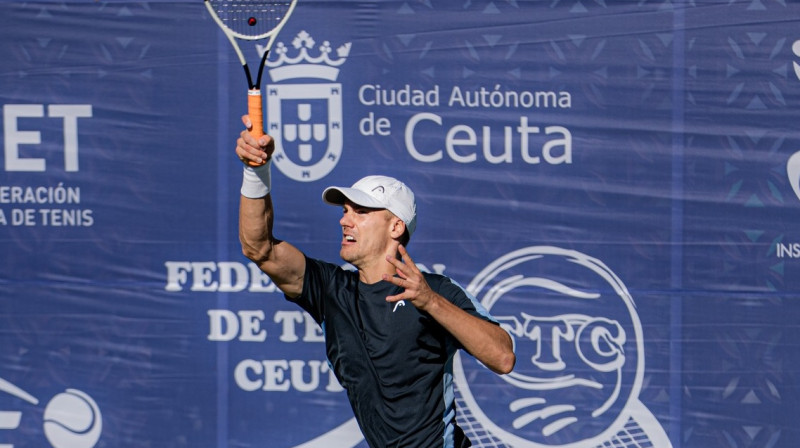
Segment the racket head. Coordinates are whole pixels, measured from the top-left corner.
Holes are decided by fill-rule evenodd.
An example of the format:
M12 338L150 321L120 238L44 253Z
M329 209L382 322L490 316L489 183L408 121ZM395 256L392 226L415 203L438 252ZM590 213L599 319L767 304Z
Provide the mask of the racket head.
M298 0L204 0L204 2L219 26L226 30L235 37L245 40L259 40L275 35L283 26L291 15Z

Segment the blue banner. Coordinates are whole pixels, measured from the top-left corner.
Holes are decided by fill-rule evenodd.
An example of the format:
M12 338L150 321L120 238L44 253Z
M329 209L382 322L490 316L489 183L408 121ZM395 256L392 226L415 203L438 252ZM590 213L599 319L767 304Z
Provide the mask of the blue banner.
M272 173L277 235L313 257L339 263L340 211L321 202L321 190L377 173L401 178L416 192L419 222L408 251L423 270L445 274L466 287L514 338L517 364L512 374L497 376L464 352L453 363L460 424L476 447L542 448L645 447L797 447L800 433L794 420L800 408L800 130L800 4L781 1L605 2L601 1L301 2L273 45L264 70L264 128L277 142ZM242 255L237 232L241 164L233 151L247 108L247 82L233 48L199 0L164 2L6 1L0 4L0 103L3 123L0 191L0 448L185 447L366 447L342 388L327 363L321 328ZM265 42L244 42L241 48L250 66L258 66Z

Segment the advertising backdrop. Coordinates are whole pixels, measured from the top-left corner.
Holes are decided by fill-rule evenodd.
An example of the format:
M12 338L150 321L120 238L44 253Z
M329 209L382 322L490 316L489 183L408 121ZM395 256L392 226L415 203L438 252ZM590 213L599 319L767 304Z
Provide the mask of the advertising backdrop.
M423 270L446 274L467 289L510 331L518 362L512 374L497 377L464 352L453 363L460 423L477 447L541 448L648 447L800 447L800 125L800 3L780 0L680 1L301 1L270 52L264 75L265 128L278 142L272 169L277 235L314 257L338 263L341 209L323 204L320 192L329 185L348 186L369 173L403 179L417 193L418 225L408 251ZM236 230L242 167L233 150L247 109L246 81L232 47L200 1L4 1L0 5L0 105L2 112L0 175L0 447L105 448L366 447L341 387L326 362L321 329L241 254ZM258 65L261 48L253 42L242 47L251 65Z

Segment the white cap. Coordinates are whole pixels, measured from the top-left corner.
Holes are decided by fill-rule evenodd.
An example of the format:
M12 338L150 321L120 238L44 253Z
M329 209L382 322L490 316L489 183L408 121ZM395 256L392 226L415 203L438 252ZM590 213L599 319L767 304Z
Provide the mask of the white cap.
M410 236L414 232L416 225L416 206L414 193L402 182L391 177L376 175L364 177L349 188L332 186L325 189L322 194L323 201L332 205L343 205L347 200L364 207L388 210L403 221Z

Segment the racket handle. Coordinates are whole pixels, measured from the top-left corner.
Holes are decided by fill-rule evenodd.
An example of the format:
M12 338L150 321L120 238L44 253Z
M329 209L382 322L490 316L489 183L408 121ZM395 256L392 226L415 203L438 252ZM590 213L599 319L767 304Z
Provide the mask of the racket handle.
M264 135L263 124L263 106L261 93L260 89L252 89L248 91L248 113L252 126L250 133L254 138L258 139ZM251 166L260 166L266 163L266 160L259 164L251 161L247 161L247 164Z

